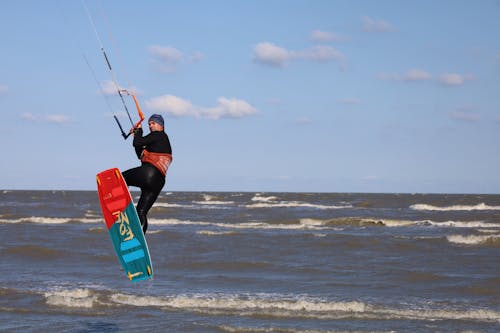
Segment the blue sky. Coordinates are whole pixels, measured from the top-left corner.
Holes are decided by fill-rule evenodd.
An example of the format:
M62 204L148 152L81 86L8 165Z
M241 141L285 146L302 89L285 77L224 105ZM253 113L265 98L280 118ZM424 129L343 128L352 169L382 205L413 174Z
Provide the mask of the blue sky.
M145 114L162 113L173 148L174 160L167 177L166 191L239 191L500 193L500 1L299 1L86 1L120 86L136 93ZM124 170L138 165L130 140L124 141L112 117L113 112L129 127L102 55L99 43L82 1L3 1L0 16L0 107L2 111L3 156L0 168L0 189L95 189L95 173L114 166ZM131 99L126 99L135 121L137 116Z

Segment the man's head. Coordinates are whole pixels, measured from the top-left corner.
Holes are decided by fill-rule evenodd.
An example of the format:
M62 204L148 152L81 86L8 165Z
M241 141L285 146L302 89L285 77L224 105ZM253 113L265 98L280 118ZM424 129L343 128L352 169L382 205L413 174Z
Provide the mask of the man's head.
M151 131L163 131L164 129L164 120L162 116L158 114L154 114L149 118L148 123L149 127Z
M162 116L158 114L154 114L149 118L148 123L152 121L164 127L164 120Z

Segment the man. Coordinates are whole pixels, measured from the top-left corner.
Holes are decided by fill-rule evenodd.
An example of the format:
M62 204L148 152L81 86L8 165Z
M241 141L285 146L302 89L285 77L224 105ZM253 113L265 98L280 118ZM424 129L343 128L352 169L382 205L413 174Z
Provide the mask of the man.
M172 160L172 151L168 135L164 131L164 120L162 116L157 114L153 114L148 121L150 133L144 137L141 125L132 130L134 135L133 144L137 155L141 162L141 166L127 170L122 173L127 185L141 188L141 194L136 209L145 235L148 225L147 218L147 214L160 193L165 183L165 179L168 168Z

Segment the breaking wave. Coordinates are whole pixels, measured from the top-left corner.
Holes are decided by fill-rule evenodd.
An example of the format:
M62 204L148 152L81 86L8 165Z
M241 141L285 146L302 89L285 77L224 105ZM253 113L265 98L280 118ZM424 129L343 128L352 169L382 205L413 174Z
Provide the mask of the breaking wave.
M455 205L442 207L425 204L414 204L409 207L414 210L425 211L471 211L480 210L478 211L485 210L500 210L500 206L489 206L484 203L480 203L475 205Z
M361 301L335 301L306 296L291 296L276 294L204 294L161 296L155 296L135 295L123 293L113 293L85 288L50 291L44 294L46 303L53 306L76 308L111 307L121 306L144 307L152 307L167 311L174 311L181 310L213 315L263 316L277 318L301 318L329 320L346 318L388 320L395 319L426 320L430 321L439 320L468 320L492 322L500 322L500 312L486 309L464 309L444 308L437 306L433 308L428 304L421 307L403 308L391 308L378 305L374 305Z
M30 217L25 217L14 219L0 219L0 223L24 223L47 224L64 224L76 222L77 223L103 223L103 218L76 218L62 217L64 218L56 217L42 217L32 216Z
M397 227L430 226L448 228L500 228L500 224L480 221L451 221L439 222L428 220L417 221L405 220L381 219L359 218L345 218L325 219L303 218L293 221L248 222L238 223L213 222L203 221L196 221L173 219L160 219L150 218L149 223L155 225L173 225L202 226L207 227L209 226L228 229L258 229L307 230L339 230L338 227L351 226L374 226Z
M46 299L46 303L50 305L56 306L76 308L92 308L96 302L98 297L94 292L89 289L85 288L78 288L80 289L59 290L46 292L44 295Z
M492 245L496 245L500 246L500 237L499 233L494 235L450 235L446 237L448 242L458 244L474 245L481 244Z

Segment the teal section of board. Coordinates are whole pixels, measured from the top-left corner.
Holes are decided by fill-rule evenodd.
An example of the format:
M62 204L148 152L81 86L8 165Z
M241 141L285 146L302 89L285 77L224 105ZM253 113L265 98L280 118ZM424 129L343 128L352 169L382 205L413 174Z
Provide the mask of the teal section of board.
M110 235L115 251L124 270L128 278L132 281L138 281L152 278L153 274L153 270L148 249L136 210L132 202L121 212L116 221L109 230Z

